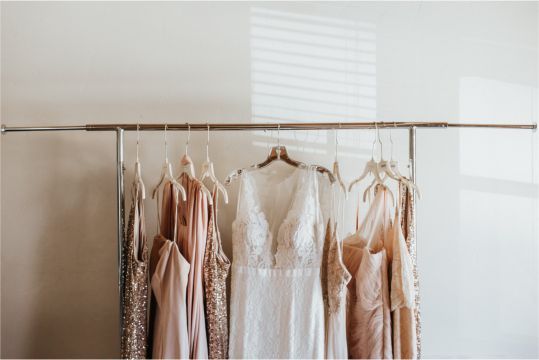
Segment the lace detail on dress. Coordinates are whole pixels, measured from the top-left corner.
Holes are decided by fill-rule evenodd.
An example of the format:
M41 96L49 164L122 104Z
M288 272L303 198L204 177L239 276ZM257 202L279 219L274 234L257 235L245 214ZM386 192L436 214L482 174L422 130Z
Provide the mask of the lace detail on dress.
M237 216L233 224L233 257L231 285L229 354L230 358L325 358L325 336L324 305L320 275L325 226L320 216L321 212L315 169L296 169L296 191L283 221L276 225L276 234L271 232L272 225L262 210L262 205L253 175L246 171L242 176ZM272 191L270 187L258 191Z
M234 264L260 268L285 268L308 267L319 267L321 263L321 255L324 240L321 235L324 231L319 209L320 205L314 182L317 181L312 169L305 170L305 179L299 179L303 182L295 194L291 207L277 232L277 241L275 254L272 249L273 237L269 229L269 225L264 213L259 206L254 180L248 172L243 174L240 190L241 197L238 206L238 215L232 226Z
M241 195L238 205L238 213L236 218L232 224L233 254L234 263L239 265L246 266L268 268L273 266L273 260L271 256L271 235L269 231L269 226L259 206L255 200L256 194L252 180L246 172L243 176L239 191Z

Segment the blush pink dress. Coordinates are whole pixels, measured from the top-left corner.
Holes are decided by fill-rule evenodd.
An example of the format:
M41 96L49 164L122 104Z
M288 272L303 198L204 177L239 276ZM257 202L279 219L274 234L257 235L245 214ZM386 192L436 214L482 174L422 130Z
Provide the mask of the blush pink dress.
M380 358L392 358L392 337L388 269L388 258L384 244L389 241L389 233L391 225L391 217L389 212L391 204L390 196L386 188L380 187L362 225L356 233L344 239L343 260L352 276L351 280L348 285L347 312L347 330L348 352L349 358L365 359Z
M193 359L208 359L208 346L205 317L204 302L203 268L208 228L208 199L201 189L203 185L199 180L192 178L186 173L182 173L178 179L186 191L187 199L178 203L178 226L177 243L181 252L190 265L190 269L187 286L187 320L190 349L189 357Z
M171 240L176 236L176 225L174 218L176 208L170 184L166 184L163 190L163 218L158 220L158 234L154 239L150 259L150 271L152 294L151 320L152 338L152 357L156 359L176 359L189 357L189 340L188 335L186 302L187 284L190 265L182 255L175 241ZM157 214L159 219L159 196ZM171 231L170 224L174 224Z

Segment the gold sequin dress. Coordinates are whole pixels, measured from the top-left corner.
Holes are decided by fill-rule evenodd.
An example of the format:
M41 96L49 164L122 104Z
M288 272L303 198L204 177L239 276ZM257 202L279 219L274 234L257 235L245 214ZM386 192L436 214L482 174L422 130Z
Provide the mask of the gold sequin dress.
M329 223L326 229L326 235L324 245L322 278L323 286L324 301L326 308L326 359L343 359L348 358L348 353L346 337L346 304L347 284L351 280L351 276L343 262L342 255L341 243L337 235L337 223L333 224Z
M387 245L391 271L390 280L391 285L390 290L391 309L392 313L393 341L393 354L394 358L417 359L416 331L414 312L414 305L415 293L412 260L408 250L401 224L402 211L400 210L401 202L399 200L394 216L394 220L391 226L389 241ZM403 189L401 188L398 193L402 194Z
M416 237L415 214L415 194L409 191L407 186L401 182L400 185L400 194L399 198L400 204L400 220L403 233L410 256L412 260L412 269L414 281L414 296L413 319L410 317L409 323L413 323L415 334L415 355L418 359L421 358L421 328L419 278L417 269L416 254ZM402 357L414 357L410 354L414 351L411 349L409 354L401 353Z
M144 214L144 205L141 185L138 181L133 184L133 199L126 234L124 238L123 274L124 280L123 295L124 311L122 318L121 357L125 359L142 359L147 357L148 291L148 250L146 238Z
M213 205L209 205L209 211L208 232L204 260L204 273L206 321L208 336L209 359L228 359L228 325L226 291L226 280L230 266L230 261L226 256L222 248L220 234L217 221L217 209L218 193L214 189L213 201Z

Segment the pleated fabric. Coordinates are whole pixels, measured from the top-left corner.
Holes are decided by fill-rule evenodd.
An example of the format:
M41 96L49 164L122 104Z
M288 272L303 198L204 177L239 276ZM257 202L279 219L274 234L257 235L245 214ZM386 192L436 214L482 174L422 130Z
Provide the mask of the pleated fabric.
M349 358L362 359L388 359L393 357L392 348L392 334L389 290L388 261L385 245L389 240L389 233L391 222L389 211L391 204L389 192L386 188L381 187L376 193L374 201L367 214L365 220L356 233L344 239L343 260L352 276L351 280L348 285L347 310L347 330L348 352Z

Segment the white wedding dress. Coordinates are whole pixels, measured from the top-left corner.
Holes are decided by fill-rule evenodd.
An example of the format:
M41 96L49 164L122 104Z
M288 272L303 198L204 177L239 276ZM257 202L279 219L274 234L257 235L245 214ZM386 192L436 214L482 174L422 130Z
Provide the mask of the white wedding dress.
M325 331L324 304L321 280L321 268L324 239L327 220L322 209L327 208L325 198L330 197L329 184L313 167L295 168L280 162L261 169L247 171L243 174L239 192L237 216L232 226L233 236L233 259L231 276L230 331L229 358L325 358Z

